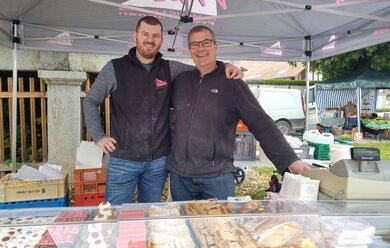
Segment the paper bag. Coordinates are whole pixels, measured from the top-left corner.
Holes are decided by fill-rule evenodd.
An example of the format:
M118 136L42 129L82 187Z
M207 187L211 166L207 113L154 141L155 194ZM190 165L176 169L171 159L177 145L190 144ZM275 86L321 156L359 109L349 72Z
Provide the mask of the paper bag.
M280 193L281 196L286 199L295 200L312 201L316 201L318 196L319 185L320 181L318 180L313 180L307 177L300 175L296 175L289 173L285 173L284 176L282 186Z

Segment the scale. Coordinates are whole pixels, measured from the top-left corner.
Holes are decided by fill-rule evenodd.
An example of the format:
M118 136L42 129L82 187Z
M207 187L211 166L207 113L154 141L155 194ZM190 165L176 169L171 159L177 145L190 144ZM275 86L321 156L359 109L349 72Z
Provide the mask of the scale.
M314 168L303 173L303 175L311 178L320 180L319 191L334 199L350 200L375 199L390 199L390 160L380 160L380 150L376 148L355 147L351 149L351 159L346 159L340 160L329 168Z

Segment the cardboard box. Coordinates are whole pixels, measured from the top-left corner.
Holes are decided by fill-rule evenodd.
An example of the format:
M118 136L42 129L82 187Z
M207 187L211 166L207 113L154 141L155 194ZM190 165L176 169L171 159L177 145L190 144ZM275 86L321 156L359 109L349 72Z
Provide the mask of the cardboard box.
M103 164L102 162L103 158L103 151L97 146L92 142L85 141L81 141L80 145L77 149L76 154L76 160L75 169L86 169L97 168L101 168Z
M68 190L68 172L63 173L64 177L61 179L50 179L38 180L16 181L9 181L13 174L8 174L3 177L0 181L0 202L20 201L31 200L49 199L56 198L65 198Z

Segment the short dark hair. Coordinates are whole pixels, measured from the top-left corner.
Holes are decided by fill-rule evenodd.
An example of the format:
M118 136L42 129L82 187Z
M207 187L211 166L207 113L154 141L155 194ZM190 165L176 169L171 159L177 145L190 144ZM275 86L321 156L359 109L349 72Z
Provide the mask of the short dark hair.
M208 27L203 25L200 25L193 27L190 31L188 35L188 45L190 41L189 40L191 34L193 33L200 32L204 30L206 30L210 32L212 36L213 41L215 42L215 35L213 31Z
M142 17L138 22L136 26L136 31L137 33L139 29L142 22L144 22L150 25L159 25L161 28L161 33L163 33L163 26L162 24L156 17L152 16L144 16L146 17Z

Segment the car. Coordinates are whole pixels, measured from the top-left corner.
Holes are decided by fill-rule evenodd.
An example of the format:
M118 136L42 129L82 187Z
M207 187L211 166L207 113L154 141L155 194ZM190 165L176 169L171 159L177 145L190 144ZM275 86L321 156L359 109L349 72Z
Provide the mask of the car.
M276 88L268 88L256 86L250 86L251 91L255 96L264 110L275 122L279 129L283 134L287 135L293 132L302 131L305 126L305 112L304 101L303 96L300 90L296 89Z

